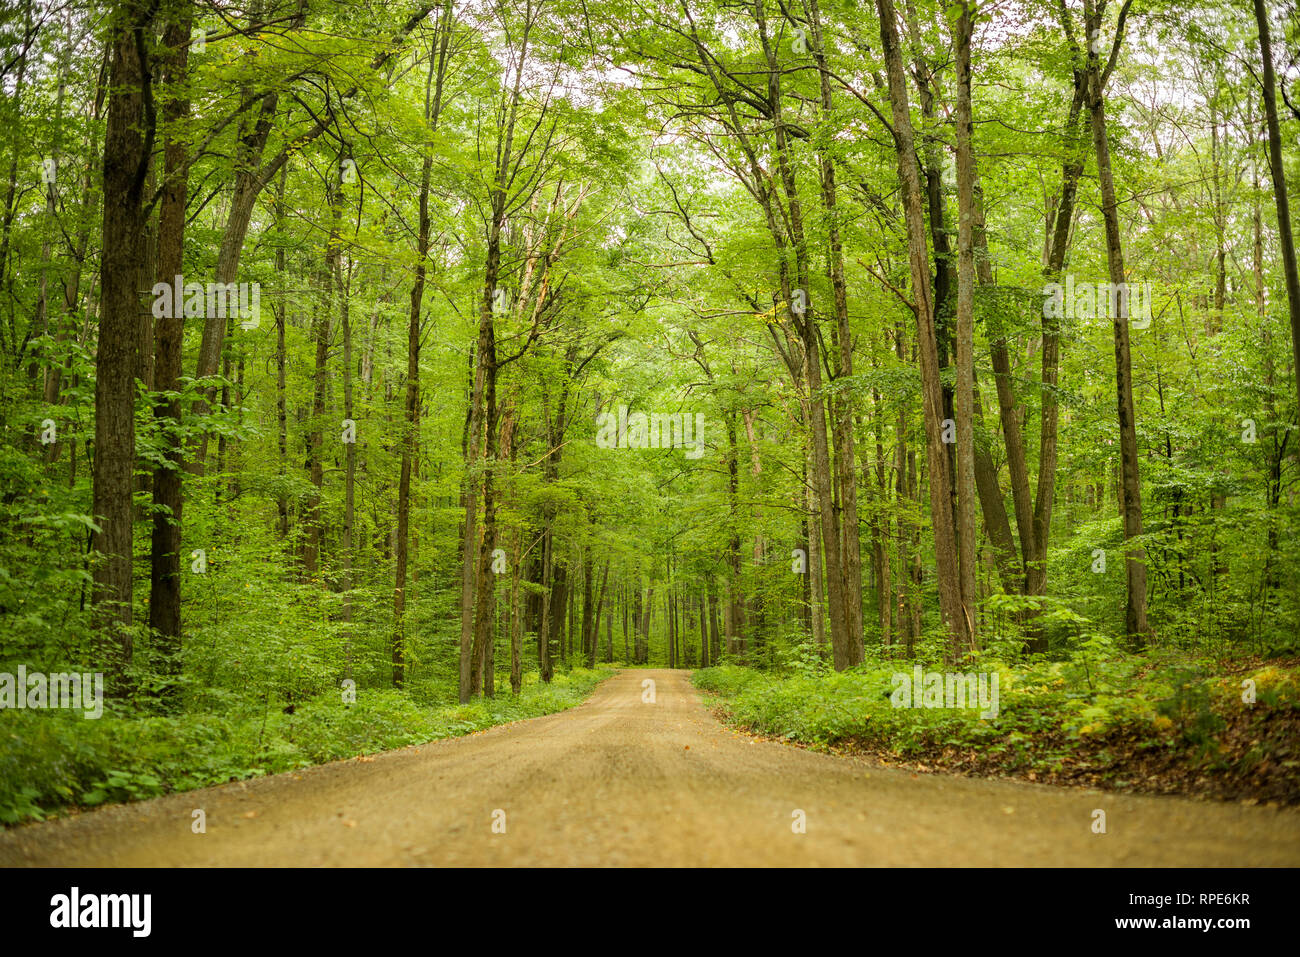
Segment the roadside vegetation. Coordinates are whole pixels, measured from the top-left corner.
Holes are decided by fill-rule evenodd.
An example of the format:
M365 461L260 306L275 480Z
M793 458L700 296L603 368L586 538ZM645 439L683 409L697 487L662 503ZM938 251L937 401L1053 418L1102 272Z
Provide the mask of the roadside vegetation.
M1253 804L1300 804L1300 657L1216 659L1153 651L1146 654L1116 656L1080 654L1067 661L973 662L969 668L998 675L997 716L982 719L977 708L893 707L894 675L912 673L915 662L875 658L841 673L830 671L812 654L792 656L786 667L770 672L728 665L697 671L694 683L713 696L719 717L746 731L824 751L864 755L886 765L921 771L942 771L1120 790L1198 795Z
M244 700L222 710L214 698L213 710L173 715L143 715L117 709L111 701L100 720L86 720L76 711L16 711L6 715L4 747L0 747L0 822L7 824L44 819L67 806L83 808L140 799L272 774L476 732L495 725L554 713L577 705L614 669L603 666L557 673L549 684L539 681L535 672L527 675L520 695L478 699L466 705L454 703L456 689L427 685L409 695L390 690L364 690L348 705L339 691L323 691L292 706L258 707Z

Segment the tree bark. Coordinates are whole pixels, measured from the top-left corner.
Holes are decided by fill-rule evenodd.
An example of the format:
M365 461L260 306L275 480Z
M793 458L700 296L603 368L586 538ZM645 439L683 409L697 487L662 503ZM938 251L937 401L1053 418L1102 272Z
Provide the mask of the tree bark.
M1268 139L1269 166L1273 184L1284 275L1291 329L1297 397L1300 401L1300 276L1291 222L1283 159L1283 149L1278 118L1276 95L1276 82L1267 9L1264 0L1253 0L1256 22L1258 27L1262 60L1262 89Z
M1117 404L1121 451L1121 509L1126 543L1142 535L1142 512L1127 310L1128 296L1116 296L1116 313L1113 324L1117 382ZM1118 206L1111 167L1101 76L1095 44L1090 43L1087 58L1089 101L1094 148L1096 154L1107 245L1109 276L1112 285L1126 282L1118 215ZM1147 579L1144 551L1140 546L1131 544L1126 547L1126 633L1138 648L1143 647L1150 632L1147 617L1146 585ZM1098 36L1105 0L1094 11L1093 0L1085 0L1085 16L1090 38Z
M840 493L844 602L847 628L848 664L861 663L864 657L862 605L862 567L857 492L857 471L855 441L855 416L851 398L846 393L833 404L835 419L835 454ZM821 197L827 220L827 270L832 288L835 319L834 336L838 350L837 377L851 377L853 373L853 342L849 324L847 284L845 278L834 162L826 149L819 149ZM821 114L825 120L832 115L834 106L822 35L818 0L809 0L808 9L813 51L818 67Z
M903 198L918 335L917 348L921 369L931 508L941 615L953 647L970 647L969 631L965 623L958 576L957 546L952 507L952 484L947 455L941 442L943 402L928 266L928 257L912 126L899 43L893 0L877 0L883 51L886 58L894 132Z
M411 292L407 333L407 352L405 418L399 481L395 554L394 629L389 648L394 687L401 688L405 680L405 613L409 555L409 526L411 483L418 438L418 416L420 397L420 375L419 368L421 313L427 269L430 227L429 196L433 156L426 150L421 170L416 270ZM425 118L432 134L438 127L452 21L449 10L444 6L439 22L435 54L431 52L426 84Z
M961 0L953 29L956 51L957 88L956 127L958 200L958 260L956 416L958 529L960 597L966 630L956 637L949 655L953 662L959 661L976 646L976 568L973 394L974 368L974 297L975 291L974 222L975 218L973 133L971 101L971 54L972 16L968 0Z
M156 400L153 411L166 445L165 463L155 468L152 486L153 510L151 545L150 627L155 631L164 674L174 677L180 674L181 628L181 535L183 511L183 441L179 433L183 406L178 397ZM156 281L171 284L182 274L189 161L188 147L177 128L189 113L189 102L183 91L188 77L188 56L192 27L192 12L185 6L180 15L168 23L164 34L165 56L164 87L169 95L164 107L164 177L160 202ZM181 385L184 310L173 308L173 316L157 318L156 339L155 384L160 393L177 393ZM173 704L179 698L179 688L173 684L164 691L164 698Z
M93 473L92 511L100 529L92 535L92 548L100 556L94 565L92 595L96 625L102 629L102 660L113 690L125 692L133 648L130 626L133 620L132 542L133 524L132 493L136 443L134 427L135 357L142 302L137 286L140 275L140 239L144 228L143 191L154 140L154 111L151 69L146 50L152 34L156 3L119 2L109 16L112 53L103 168L103 223L100 283L101 303L96 365L95 408L96 434Z

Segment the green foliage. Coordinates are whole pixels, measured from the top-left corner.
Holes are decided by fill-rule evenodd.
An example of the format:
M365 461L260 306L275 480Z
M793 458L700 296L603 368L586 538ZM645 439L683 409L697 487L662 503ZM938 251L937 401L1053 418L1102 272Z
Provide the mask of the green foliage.
M228 322L214 375L197 375L206 322L184 322L180 383L150 394L142 353L134 405L133 597L128 694L108 701L105 717L0 713L0 818L14 822L69 804L126 800L454 734L564 706L586 687L563 604L607 571L616 623L651 603L644 648L631 621L631 657L650 667L699 661L710 618L731 623L720 666L699 674L750 726L817 745L862 738L904 751L976 744L1030 760L1034 740L1074 742L1163 722L1209 757L1225 721L1216 663L1249 654L1266 661L1300 651L1300 436L1276 220L1259 128L1255 35L1236 9L1213 0L1187 18L1149 17L1123 37L1105 99L1127 269L1156 290L1156 319L1130 331L1144 535L1126 544L1117 501L1118 433L1113 323L1072 314L1061 321L1056 382L1044 381L1043 245L1063 198L1062 161L1084 157L1065 269L1081 282L1108 275L1094 158L1067 126L1076 63L1054 6L980 9L973 68L975 137L991 281L974 289L975 372L982 390L973 427L1018 538L1001 389L1008 389L1035 498L1049 398L1058 412L1044 595L1021 595L1023 542L994 569L989 516L979 514L978 667L1003 677L999 719L889 706L892 673L952 654L937 598L922 383L888 90L866 80L886 75L870 3L824 4L825 75L789 41L807 11L766 3L451 4L415 21L401 1L267 6L273 29L243 31L245 11L197 9L195 27L220 31L181 79L156 70L155 161L146 194L163 186L166 142L191 148L183 258L186 276L207 279L237 251L239 278L263 289L261 325ZM93 612L94 455L100 358L141 344L99 342L105 128L102 23L76 3L29 34L7 18L0 154L9 173L0 265L0 670L112 670ZM530 670L544 595L558 604L554 684L528 683L523 697L458 704L464 494L488 469L468 456L482 302L501 290L515 306L493 316L497 440L511 442L492 465L497 540L510 570L491 583L497 677L517 596ZM950 169L953 56L942 4L907 8L909 80L934 74L925 96L912 95L934 239L960 222ZM842 569L791 570L791 556L821 535L815 477L825 467L846 553L860 553L866 663L836 675L812 589ZM180 651L149 629L154 473L183 451ZM617 408L704 417L701 451L599 448L596 417ZM1142 547L1153 638L1143 656L1126 655L1124 549ZM242 235L229 230L238 176L245 168L269 170ZM805 284L817 348L806 366L787 301L793 281ZM954 384L955 288L935 316L946 385ZM410 512L403 614L394 611L400 487ZM442 84L429 70L442 10L454 11ZM813 461L812 400L827 405L828 466ZM1295 193L1295 119L1284 112L1282 146ZM1151 75L1178 77L1178 90L1127 95ZM362 689L354 708L336 700L345 674ZM846 476L856 480L857 538L849 527ZM994 345L1006 345L1011 375L993 376ZM395 688L392 644L400 637L406 674ZM341 446L346 395L358 442ZM57 182L41 182L42 160L58 156ZM406 397L418 385L418 418L408 427ZM173 424L155 414L169 400L183 411ZM431 245L416 246L425 209ZM1259 691L1289 701L1286 682Z
M399 692L358 688L355 704L344 704L338 691L319 693L288 714L281 709L259 709L245 705L218 712L185 714L172 717L106 715L89 721L76 712L22 710L5 713L4 738L0 743L0 822L10 824L41 819L68 805L91 806L153 797L466 734L498 724L556 712L579 704L596 684L613 673L606 667L559 672L548 686L531 674L518 699L508 693L462 705L421 706Z
M1188 761L1207 760L1217 754L1216 737L1241 711L1240 681L1212 677L1208 662L1197 663L1180 656L1159 655L1100 657L1107 645L1092 635L1083 642L1076 661L1007 666L986 661L979 668L996 669L999 679L998 715L981 719L977 708L894 707L891 701L894 674L912 674L913 661L866 665L840 674L775 676L731 665L697 671L694 680L699 688L718 695L728 720L745 729L818 747L863 746L904 757L953 749L961 753L995 753L1005 769L1059 769L1064 757L1096 740L1124 734L1188 748ZM1260 710L1300 710L1300 672L1265 667L1246 675L1258 684Z

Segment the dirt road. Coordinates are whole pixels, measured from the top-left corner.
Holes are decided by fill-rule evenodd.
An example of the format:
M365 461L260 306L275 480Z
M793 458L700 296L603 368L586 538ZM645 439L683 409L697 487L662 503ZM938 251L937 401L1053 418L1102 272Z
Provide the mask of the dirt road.
M684 672L628 670L600 685L588 701L573 710L464 737L276 776L110 808L0 834L0 864L133 866L366 865L851 865L1300 865L1300 812L1142 797L905 772L761 741L733 733L710 717ZM195 808L206 814L206 834L191 831ZM1105 811L1106 834L1093 833L1094 810ZM643 702L645 679L655 681L655 702Z

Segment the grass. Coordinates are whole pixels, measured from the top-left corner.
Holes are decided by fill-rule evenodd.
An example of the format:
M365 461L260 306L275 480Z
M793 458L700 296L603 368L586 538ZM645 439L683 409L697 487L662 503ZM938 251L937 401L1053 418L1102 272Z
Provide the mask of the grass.
M940 769L983 776L1015 776L1035 781L1165 793L1195 794L1250 803L1300 804L1300 660L1216 662L1166 653L1137 656L1077 656L1070 661L1008 664L988 661L962 669L998 675L999 705L997 716L982 720L977 709L893 707L894 674L911 674L914 662L873 661L838 674L810 666L776 675L728 664L696 672L695 685L715 695L721 718L744 730L822 750L867 754L885 763L926 771Z
M30 820L41 820L60 810L141 799L275 773L475 732L491 726L561 711L580 703L598 683L615 672L609 665L557 674L548 686L529 674L518 698L508 692L462 705L421 706L399 691L358 688L354 704L344 704L337 690L297 703L291 712L239 703L226 710L169 716L111 713L93 721L83 718L80 711L12 710L0 715L0 822L10 825Z

